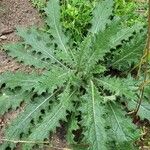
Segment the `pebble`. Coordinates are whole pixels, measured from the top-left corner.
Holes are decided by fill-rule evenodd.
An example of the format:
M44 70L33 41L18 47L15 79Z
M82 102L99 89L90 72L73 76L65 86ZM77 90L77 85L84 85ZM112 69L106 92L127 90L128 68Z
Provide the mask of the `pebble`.
M6 40L7 38L7 37L3 35L1 36L0 37L1 40Z

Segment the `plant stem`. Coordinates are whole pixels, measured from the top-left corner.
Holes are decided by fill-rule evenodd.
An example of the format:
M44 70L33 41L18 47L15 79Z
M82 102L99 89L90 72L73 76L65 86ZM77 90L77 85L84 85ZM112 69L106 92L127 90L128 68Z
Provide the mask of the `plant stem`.
M148 32L147 39L146 52L145 51L146 55L146 59L145 57L146 61L145 65L144 78L144 84L147 80L148 72L148 63L149 65L148 61L149 62L150 48L150 0L149 0L148 5L149 5L148 16ZM136 109L135 114L136 115L140 108L143 98L144 94L145 86L143 86L141 90L139 101Z

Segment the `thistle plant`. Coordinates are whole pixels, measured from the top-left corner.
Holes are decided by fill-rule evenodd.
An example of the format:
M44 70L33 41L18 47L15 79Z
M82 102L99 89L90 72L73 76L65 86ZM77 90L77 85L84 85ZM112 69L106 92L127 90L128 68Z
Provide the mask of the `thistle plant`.
M114 0L104 0L97 3L92 13L91 27L83 40L78 46L74 45L72 40L62 27L60 20L61 13L59 0L49 0L44 12L47 16L46 23L49 27L49 31L46 33L34 27L30 28L17 28L17 34L23 39L18 43L3 46L9 55L25 65L33 67L33 71L29 73L16 71L17 72L5 72L0 75L1 96L0 97L0 114L3 115L11 109L15 111L18 107L23 106L22 110L18 115L6 128L4 132L4 142L1 144L0 149L4 150L8 147L12 149L16 147L16 143L7 142L10 140L21 141L31 141L20 145L22 150L32 150L36 142L49 141L50 134L55 132L57 127L60 127L61 122L66 123L66 139L69 146L74 145L73 149L104 150L119 150L136 149L135 142L140 136L140 129L132 122L132 118L126 112L135 110L138 102L139 90L140 81L135 79L132 73L123 73L127 72L138 63L143 54L143 50L145 46L146 32L142 25L136 24L130 27L126 27L122 25L122 19L114 16L113 12ZM144 94L144 99L137 114L142 119L150 119L149 112L149 92ZM41 69L40 74L35 70ZM147 91L150 90L149 86L146 87Z

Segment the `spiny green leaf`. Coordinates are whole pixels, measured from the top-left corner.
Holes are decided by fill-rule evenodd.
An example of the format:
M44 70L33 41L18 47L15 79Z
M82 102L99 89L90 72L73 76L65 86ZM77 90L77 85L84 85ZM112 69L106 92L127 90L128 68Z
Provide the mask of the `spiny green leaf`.
M111 15L112 14L114 1L112 0L105 0L103 1L98 3L98 5L96 7L93 12L92 27L90 31L93 33L99 33L97 32L102 31L106 28L106 24L110 21L109 18Z
M128 77L128 79L122 79L114 77L106 76L108 77L103 77L100 79L95 80L98 81L98 85L101 86L103 86L104 89L108 90L113 94L117 95L118 96L124 96L129 99L135 99L137 98L136 93L137 89L138 91L138 85L137 87L136 82L134 82L135 79Z
M21 102L26 101L28 101L29 103L30 99L31 94L30 94L26 92L19 91L15 92L13 92L9 90L5 90L1 93L3 94L0 96L0 107L1 107L0 111L0 115L3 115L6 111L7 113L8 109L12 108L14 110L18 107L20 106Z
M111 50L109 49L116 48L116 46L121 45L123 40L127 40L132 36L134 31L136 30L136 26L133 26L131 29L130 27L124 28L120 25L120 21L116 20L118 21L115 21L109 25L109 27L104 30L106 31L101 32L100 31L96 37L96 39L94 45L95 53L101 58L99 58L100 60L103 59L104 55L108 52Z
M143 100L137 113L138 116L140 116L140 118L144 120L145 119L146 119L150 120L150 103L148 101L144 100ZM129 110L135 110L139 103L139 100L138 102L139 99L136 100L134 100L128 101L128 106Z
M146 86L145 84L145 90L144 91L145 95L144 95L147 100L149 100L150 94L150 84L149 82ZM149 80L149 79L148 78L148 80Z
M59 97L59 102L54 104L52 107L51 111L44 117L41 123L36 124L36 127L33 129L31 134L29 135L28 140L35 141L40 141L46 139L44 138L48 138L50 132L53 131L54 131L55 128L59 126L59 121L62 120L66 120L67 110L70 111L71 111L73 105L72 100L72 95L75 93L70 93L69 89L67 87L66 89ZM25 149L29 149L32 145L25 144L24 147Z
M7 51L9 55L10 56L16 59L17 61L22 62L26 65L33 66L37 68L42 68L49 69L50 67L48 61L46 61L42 60L42 57L34 55L32 51L26 50L24 46L23 45L23 44L18 43L20 44L16 44L6 45L2 47L6 50L7 50Z
M35 28L19 28L21 27L17 28L17 34L21 37L23 38L25 44L27 44L31 46L30 50L33 51L37 52L35 53L40 53L42 58L52 58L51 56L53 55L54 49L54 45L53 45L51 40L48 35L43 33L44 32L39 31Z
M113 60L111 65L115 68L119 69L120 70L125 70L132 66L132 64L136 65L136 63L140 62L140 58L142 57L145 45L145 38L146 40L145 35L147 34L139 33L135 35L136 37L137 38L133 38L129 43L124 43L122 47L116 51L115 51Z
M75 137L73 133L73 131L77 131L75 130L79 129L77 117L74 112L71 116L71 117L68 123L68 127L67 132L66 139L69 144L75 144L76 143L74 139Z
M69 47L68 45L69 41L68 36L67 38L63 32L62 27L60 23L60 9L59 0L50 0L47 5L47 8L45 8L45 12L47 16L47 23L50 28L49 33L53 36L54 40L54 41L57 45L59 49L60 50L61 50L60 54L64 56L62 58L60 55L60 57L63 61L65 57L65 63L67 59L67 62L69 62L69 64L73 65L72 59L73 60L75 60L74 55L72 51ZM57 53L57 57L58 55L60 53Z
M5 131L4 138L6 139L10 139L10 140L14 139L15 140L19 140L21 134L23 134L23 138L27 137L28 134L31 127L32 126L31 121L32 120L34 124L32 125L34 126L39 122L39 118L41 115L41 110L44 109L46 114L46 109L49 109L46 107L49 107L49 102L52 98L53 99L54 94L51 95L47 97L43 97L41 96L35 98L33 102L32 100L31 103L27 104L23 111L18 115L16 119L14 119ZM6 142L2 144L0 148L3 149L8 146L8 143ZM14 143L10 143L9 145L12 149L15 145Z
M113 148L111 149L119 150L134 149L133 144L134 146L133 142L139 138L140 134L139 130L137 128L132 122L132 121L120 107L119 105L115 104L109 102L107 107L108 113L108 115L106 115L107 125L108 125L107 129L108 141L108 150L111 146Z
M77 51L79 51L77 54L77 61L78 59L77 63L77 67L80 69L84 67L85 67L85 61L87 61L87 59L90 55L90 53L92 42L92 37L90 36L89 38L89 36L85 38L82 43L81 43L79 48L81 48Z
M130 27L126 27L126 28L122 26L122 28L120 25L121 29L120 27L120 31L117 32L117 34L111 37L110 42L111 48L116 48L116 46L121 45L123 41L125 41L129 40L129 38L133 36L133 32L134 34L140 31L143 27L139 24L136 24Z
M6 87L13 89L16 87L20 87L25 91L31 91L33 88L33 91L38 93L39 94L40 94L47 91L47 90L51 93L57 86L61 86L68 80L67 77L69 77L70 73L71 72L66 72L61 68L57 67L56 66L54 70L53 68L50 72L45 72L41 75L38 75L34 73L30 74L18 72L14 73L8 72L4 73L1 75L0 76L0 84L1 86L4 82L6 85Z
M104 60L104 56L112 50L110 49L113 49L117 47L119 44L120 46L125 39L125 41L128 40L133 34L133 33L137 28L136 26L125 28L122 27L119 20L117 20L119 19L115 20L110 24L109 25L104 31L99 32L96 36L92 38L92 48L91 46L87 49L83 55L87 53L88 53L88 57L84 57L83 61L86 65L86 71L89 71L90 73L91 68L94 67L94 66L97 62L101 60L102 61Z
M106 144L107 140L107 138L105 128L105 123L106 123L104 118L103 117L104 114L106 113L104 107L101 103L102 103L103 99L100 95L97 88L95 86L91 80L91 82L90 87L87 92L85 96L83 97L83 101L81 110L83 119L82 121L82 125L85 127L84 132L84 139L89 145L89 150L96 150L100 149L107 150Z
M12 89L14 89L16 87L22 87L26 90L29 90L30 91L34 86L35 85L37 84L37 80L39 77L38 75L34 73L30 74L19 72L14 73L8 72L6 72L0 75L0 85L4 84L5 82L6 86L7 87L8 87Z
M30 29L18 28L17 31L18 31L18 35L22 37L24 40L26 44L30 45L32 49L31 49L33 52L40 53L43 58L46 59L50 59L48 60L52 63L56 62L61 66L65 68L66 68L62 62L57 58L56 57L54 54L54 45L50 44L52 43L48 41L52 40L46 36L46 37L37 31L36 29L32 28L29 30Z
M59 0L50 0L47 5L47 9L46 7L45 11L47 15L47 23L50 27L50 32L53 36L55 40L55 41L60 49L64 51L66 53L68 53L68 46L67 48L68 39L64 34L62 31L62 28L60 24L60 9Z
M94 66L92 71L95 75L96 74L104 73L106 71L106 67L101 65L96 65L95 68Z

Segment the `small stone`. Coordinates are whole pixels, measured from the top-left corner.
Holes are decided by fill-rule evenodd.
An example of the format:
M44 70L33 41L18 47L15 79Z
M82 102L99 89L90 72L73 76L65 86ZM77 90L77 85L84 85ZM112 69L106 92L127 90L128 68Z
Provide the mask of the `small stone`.
M1 40L6 40L7 38L7 37L3 35L1 36L0 37Z

